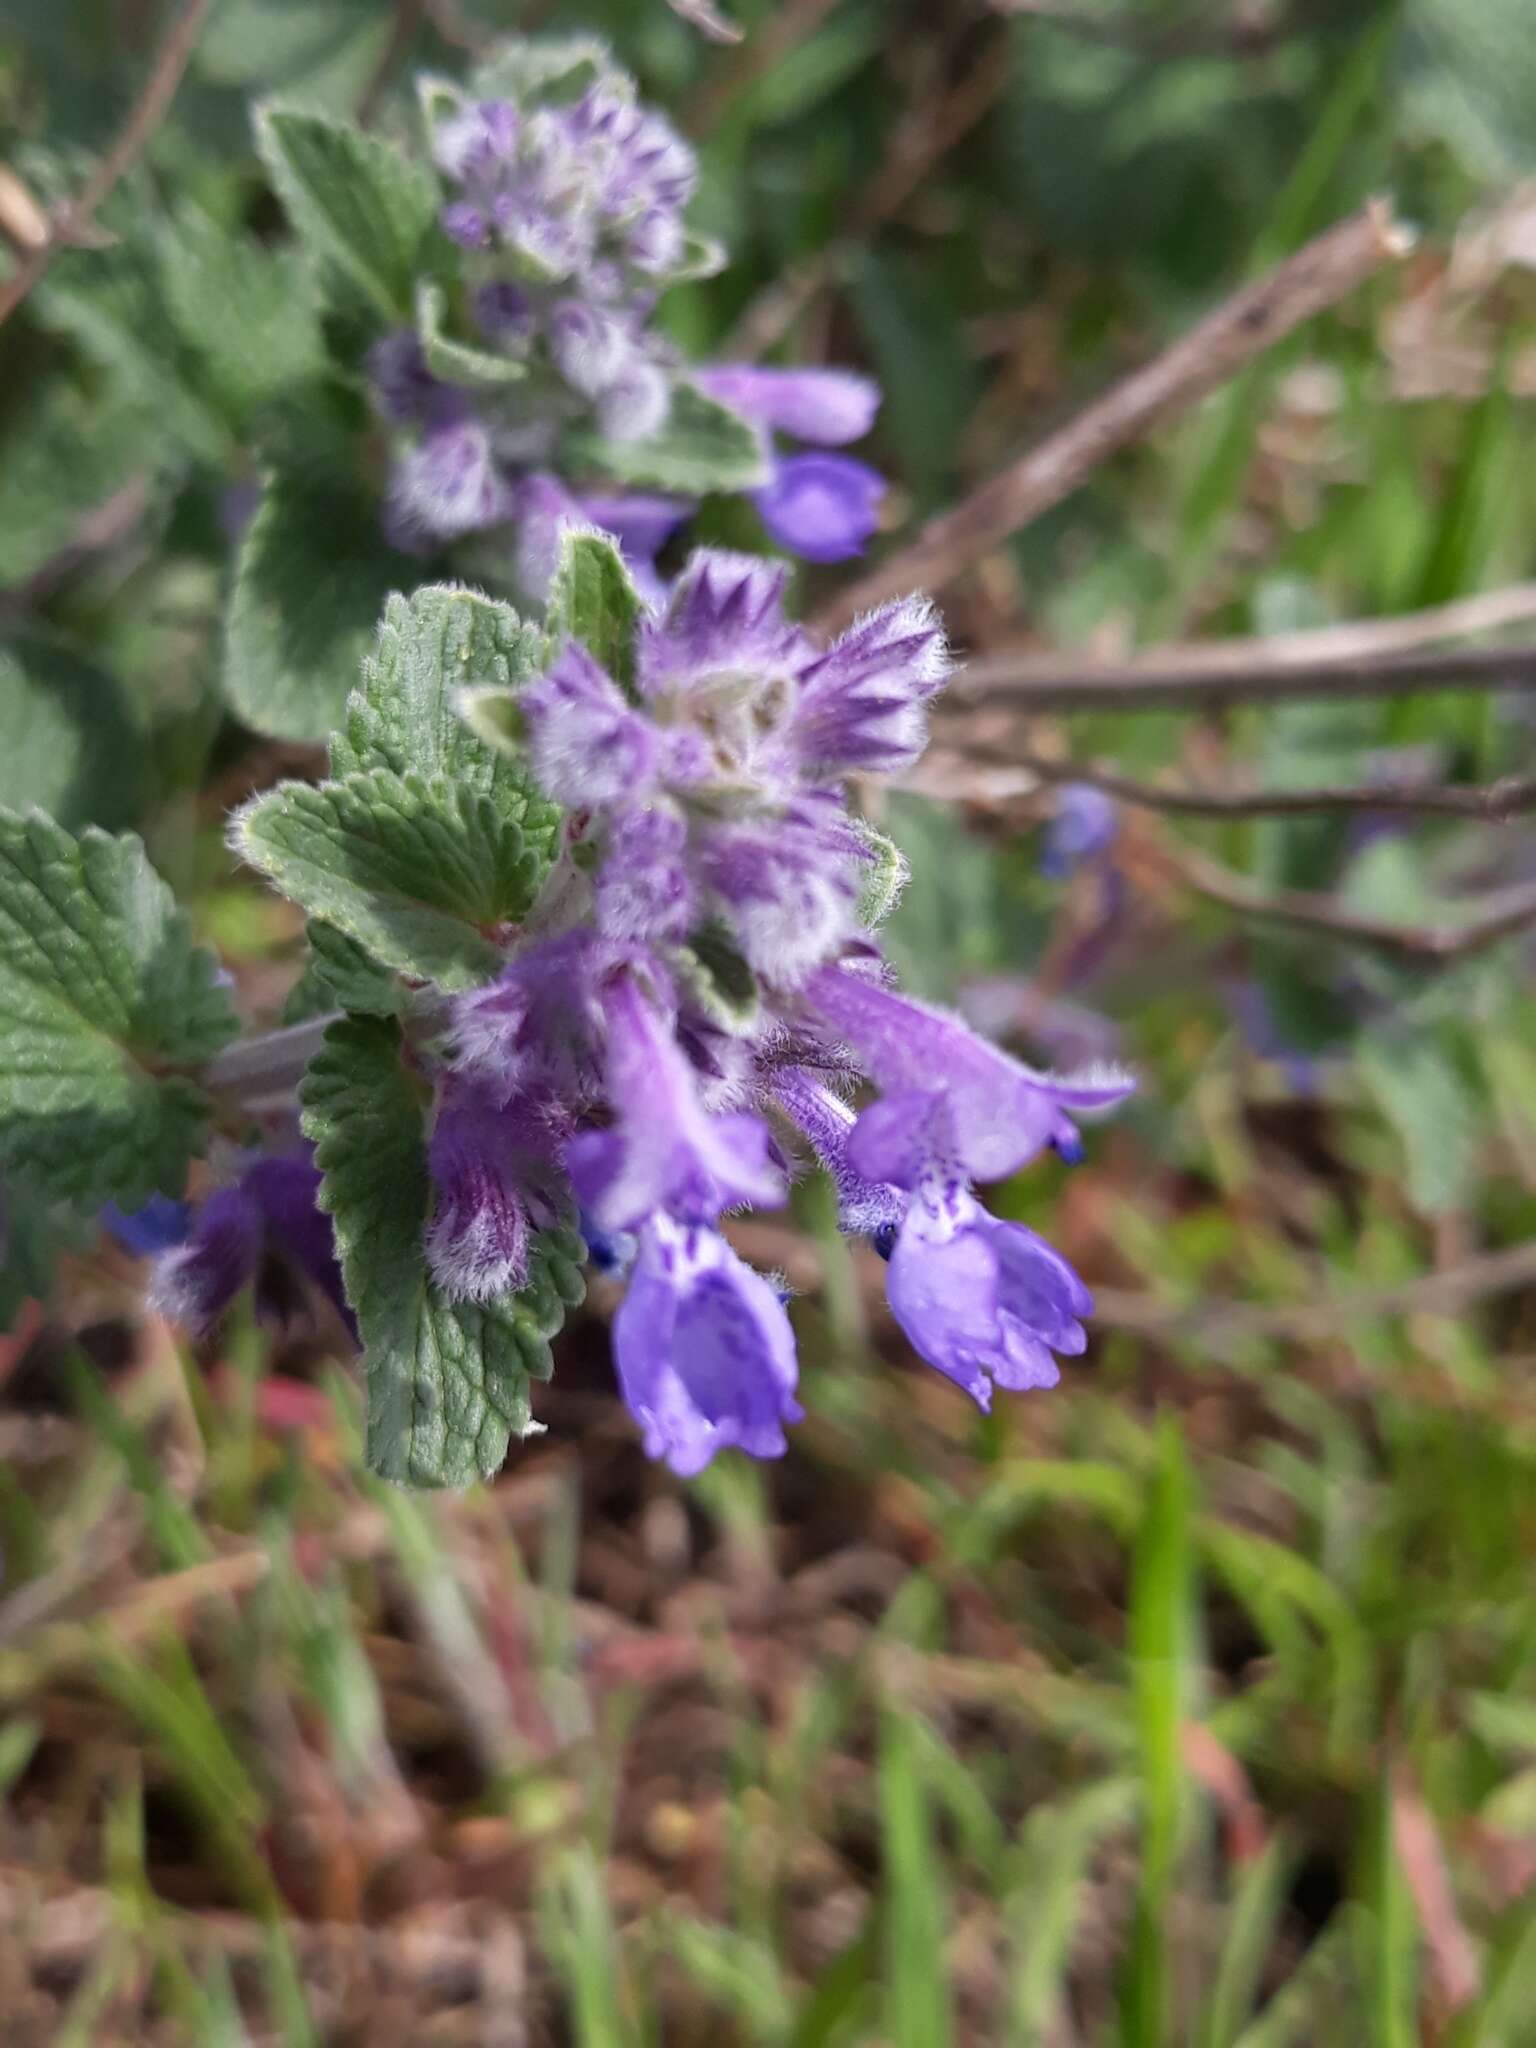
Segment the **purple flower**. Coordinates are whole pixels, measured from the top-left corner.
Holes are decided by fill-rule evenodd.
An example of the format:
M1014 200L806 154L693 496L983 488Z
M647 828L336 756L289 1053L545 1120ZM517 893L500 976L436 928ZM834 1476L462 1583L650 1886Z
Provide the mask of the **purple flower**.
M805 1138L831 1177L837 1192L840 1229L851 1235L868 1235L889 1258L889 1247L907 1212L907 1194L888 1183L868 1180L855 1169L849 1157L849 1140L858 1120L854 1109L803 1067L787 1067L774 1072L771 1089L778 1103Z
M577 500L583 519L615 537L628 562L650 564L695 508L690 500L653 493L614 493L582 492Z
M710 724L718 730L731 702L754 702L767 690L780 690L811 656L811 645L802 628L783 617L788 574L783 564L721 550L697 550L691 555L675 585L664 615L642 621L638 637L637 672L640 691L650 700L710 691Z
M157 1259L149 1291L149 1304L156 1313L182 1324L199 1337L210 1328L244 1286L255 1278L263 1247L263 1223L259 1207L242 1186L218 1190L198 1207L187 1239Z
M569 642L548 671L525 691L521 704L528 725L531 765L542 788L558 802L571 807L610 805L643 797L655 778L661 747L654 727L630 706L614 682L579 642Z
M101 1221L120 1246L134 1256L145 1257L166 1251L179 1244L187 1237L193 1214L190 1205L157 1192L142 1207L132 1212L124 1212L114 1203L109 1203L101 1210Z
M871 380L840 369L765 368L746 364L706 367L695 373L697 383L706 393L755 424L819 446L839 446L863 437L870 430L880 404L880 388Z
M377 408L391 422L405 425L424 423L447 389L428 369L419 339L413 330L396 330L375 343L367 354L366 366Z
M991 1217L976 1201L965 1182L935 1159L919 1180L890 1257L886 1289L892 1312L918 1353L968 1392L984 1410L990 1407L993 1383L1013 1391L1053 1386L1060 1376L1053 1354L1079 1355L1087 1343L1080 1319L1091 1313L1091 1298L1070 1265L1028 1228Z
M783 1455L785 1423L801 1420L802 1411L794 1398L797 1372L794 1337L782 1303L770 1282L748 1268L714 1230L656 1216L641 1232L639 1255L613 1329L616 1365L623 1397L640 1426L647 1455L664 1458L679 1476L695 1476L722 1448L737 1447L760 1459Z
M318 1206L321 1176L307 1144L293 1151L256 1157L245 1168L236 1185L220 1189L195 1208L183 1240L157 1257L148 1295L153 1308L202 1336L249 1281L259 1281L257 1307L265 1316L281 1313L281 1298L266 1290L262 1266L275 1254L324 1293L356 1336L339 1269L331 1220Z
M1118 830L1118 810L1113 798L1091 784L1063 783L1057 787L1052 818L1047 826L1039 864L1041 874L1051 880L1065 880L1086 862L1096 858L1111 846Z
M699 872L713 900L726 917L747 961L782 989L797 986L851 935L856 919L860 847L841 819L819 820L806 807L760 823L722 824L701 837Z
M330 1301L356 1337L355 1324L342 1281L331 1218L319 1205L322 1176L314 1161L312 1148L307 1144L295 1151L258 1158L246 1169L240 1185L260 1213L267 1243L309 1279Z
M925 705L944 686L954 668L940 621L928 599L912 597L888 604L862 618L804 670L792 728L808 774L833 776L856 771L896 774L916 762L926 743Z
M639 806L618 815L610 833L607 852L596 885L596 922L605 935L618 940L648 941L683 938L698 916L698 894L687 862L687 821L673 808L660 804Z
M497 466L488 429L477 420L466 418L429 429L417 446L397 461L390 482L387 518L393 532L447 541L506 522L514 511L513 492Z
M725 1208L743 1204L777 1205L784 1198L783 1177L770 1160L770 1133L760 1118L746 1113L710 1114L702 1104L696 1079L679 1046L632 976L622 974L605 993L608 1039L604 1089L616 1120L610 1128L580 1132L566 1148L566 1165L584 1211L604 1230L636 1229L663 1211L685 1223L712 1222Z
M806 452L776 459L771 481L754 493L754 502L773 541L808 560L825 564L845 560L862 553L878 524L879 509L886 487L884 478L871 467L849 456Z
M488 1301L526 1280L531 1229L527 1129L516 1113L495 1101L488 1092L457 1080L442 1089L428 1152L429 1168L437 1196L426 1242L428 1264L445 1297L453 1301Z
M884 1095L861 1114L849 1148L854 1165L867 1177L911 1188L923 1169L925 1133L933 1103L943 1101L954 1162L974 1180L995 1180L1018 1169L1048 1144L1074 1136L1070 1113L1109 1108L1134 1090L1134 1080L1119 1068L1093 1068L1080 1075L1056 1076L1034 1070L976 1036L960 1019L897 994L861 974L836 967L820 969L805 989L810 1004L854 1050Z

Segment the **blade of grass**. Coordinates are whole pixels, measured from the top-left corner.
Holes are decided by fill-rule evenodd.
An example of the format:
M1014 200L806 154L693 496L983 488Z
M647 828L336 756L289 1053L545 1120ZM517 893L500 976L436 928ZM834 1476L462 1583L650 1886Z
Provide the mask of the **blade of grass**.
M1129 1620L1132 1678L1140 1737L1142 1800L1141 1874L1121 2009L1124 2048L1163 2048L1171 2042L1170 1921L1185 1805L1185 1773L1181 1728L1193 1709L1191 1624L1196 1570L1191 1534L1190 1481L1179 1424L1171 1414L1163 1417L1158 1432L1159 1454L1134 1555Z
M1009 1995L1007 2048L1049 2048L1059 2037L1075 1937L1086 1902L1087 1868L1096 1849L1110 1835L1134 1823L1140 1790L1133 1778L1112 1777L1034 1811L1025 1827L1017 1856L1017 1879L1007 1892L1007 1916L1014 1933L1017 1956Z
M1294 1860L1294 1848L1282 1835L1276 1833L1250 1865L1240 1873L1210 1995L1198 2034L1204 2048L1232 2048L1252 2015L1265 1963L1271 1953L1286 1900L1286 1891Z
M912 1716L889 1703L881 1710L878 1766L886 1927L885 1983L886 2001L885 2029L893 2048L948 2048L953 2034L945 1947L947 1900Z

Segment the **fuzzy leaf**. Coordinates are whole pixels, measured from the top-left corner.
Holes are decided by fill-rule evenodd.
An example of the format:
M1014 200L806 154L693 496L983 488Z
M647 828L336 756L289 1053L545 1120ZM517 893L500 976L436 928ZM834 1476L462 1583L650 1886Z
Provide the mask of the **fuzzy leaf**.
M494 391L527 376L527 363L455 338L443 332L448 310L446 296L441 286L432 280L424 280L418 289L416 303L417 328L425 365L433 376L451 384L472 389Z
M204 374L229 419L239 422L257 407L321 371L325 365L317 295L300 257L291 248L269 249L247 235L236 234L199 209L188 206L161 232L159 262L166 306L187 350L203 364Z
M361 682L348 701L344 727L331 742L332 772L341 777L370 767L446 776L469 791L489 796L521 826L529 845L550 851L559 825L559 810L537 795L517 767L466 726L458 707L463 690L480 686L517 689L544 664L545 636L520 620L515 610L467 589L437 585L389 599L373 654L363 661Z
M131 834L114 838L92 828L76 839L40 812L0 812L0 1157L19 1180L51 1197L89 1208L110 1200L136 1207L157 1190L178 1195L206 1123L206 1096L188 1072L219 1051L236 1026L213 956L193 943L186 921Z
M439 262L438 189L430 174L393 146L350 123L294 106L269 102L256 111L257 144L274 186L300 238L316 256L337 266L391 320L410 321L416 277Z
M856 829L866 845L870 858L861 876L857 913L859 923L867 930L879 929L901 897L910 873L906 859L894 841L863 820L856 820Z
M496 802L445 778L370 770L316 786L288 782L252 801L233 820L232 840L239 854L308 912L360 942L375 959L399 972L458 991L495 976L504 954L486 931L524 916L533 901L546 864L538 851L527 846L520 827Z
M529 1282L520 1292L484 1306L446 1303L429 1277L422 1249L432 1199L419 1088L400 1060L399 1026L381 1019L348 1018L333 1025L303 1084L303 1124L324 1175L321 1202L333 1217L348 1297L357 1315L364 1345L368 1401L366 1451L369 1467L399 1485L461 1487L500 1468L510 1439L531 1433L530 1380L551 1374L550 1340L582 1293L582 1241L570 1227L539 1233L533 1244Z
M723 922L711 921L692 934L687 944L673 949L673 964L697 1007L722 1031L731 1035L744 1035L756 1028L760 1013L760 991L754 974Z
M269 478L260 508L242 540L228 620L224 668L225 693L238 716L255 731L287 739L311 742L325 738L338 723L387 593L410 575L413 564L389 550L379 532L379 505L344 480L286 473Z
M612 60L608 46L596 36L581 34L564 37L511 37L500 43L491 57L476 68L471 79L471 97L478 99L535 99L546 104L573 100L596 80L611 72Z
M0 643L0 804L20 810L36 804L67 827L90 822L108 827L131 822L143 797L146 779L145 747L115 676L62 637L36 626L17 629Z
M559 561L548 596L546 618L551 639L557 645L568 637L579 641L626 692L633 687L635 630L642 606L616 543L607 535L567 528L562 532Z
M591 441L580 450L584 458L611 477L624 483L698 495L712 491L733 492L754 488L769 481L769 467L762 437L756 428L691 384L680 380L673 389L667 423L653 438L632 442Z
M307 928L310 955L298 983L293 987L284 1011L284 1023L301 1021L339 1008L355 1014L390 1016L401 1015L406 1005L406 992L391 970L379 966L357 940L318 919L310 919Z

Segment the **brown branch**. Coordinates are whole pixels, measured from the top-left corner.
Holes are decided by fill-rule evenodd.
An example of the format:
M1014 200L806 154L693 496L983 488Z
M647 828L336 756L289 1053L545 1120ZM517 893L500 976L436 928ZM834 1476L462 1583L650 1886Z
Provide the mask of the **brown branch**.
M951 683L946 700L987 701L994 696L1031 709L1068 708L1082 687L1102 693L1093 702L1135 706L1138 688L1186 688L1189 679L1213 679L1237 696L1254 677L1292 682L1296 696L1331 691L1340 668L1349 677L1357 666L1373 674L1376 663L1444 643L1536 620L1536 582L1526 582L1409 613L1349 621L1262 637L1247 636L1168 644L1114 659L1002 648L972 660ZM1037 705L1035 692L1045 692L1045 702Z
M42 278L60 249L77 242L106 198L143 151L170 107L196 44L211 0L190 0L173 23L117 139L100 161L77 199L66 204L55 219L50 237L23 262L0 287L0 324L12 314Z
M1517 884L1468 901L1459 914L1420 924L1382 919L1350 909L1331 893L1283 889L1267 892L1187 846L1167 856L1174 876L1200 896L1242 915L1367 946L1406 961L1444 965L1467 958L1536 925L1536 884Z
M712 4L712 0L667 0L672 11L695 28L707 39L719 44L734 45L742 42L745 32L741 26Z
M1481 1254L1452 1267L1388 1287L1356 1289L1303 1302L1266 1304L1208 1297L1188 1306L1173 1305L1153 1295L1127 1290L1095 1288L1093 1322L1103 1327L1147 1334L1232 1339L1246 1337L1328 1338L1349 1324L1378 1318L1418 1315L1456 1316L1481 1300L1536 1285L1536 1242L1528 1242L1496 1252Z
M366 128L372 125L398 67L405 57L425 17L425 0L395 0L389 35L358 102L356 116L359 126Z
M1185 785L1164 786L1141 781L1085 761L1049 759L1003 741L967 743L961 736L940 734L941 743L984 763L1020 767L1048 783L1085 783L1129 805L1160 812L1229 819L1337 813L1377 813L1410 816L1442 816L1500 823L1536 810L1536 777L1509 777L1481 786L1362 784L1307 787L1288 790L1207 790Z
M1010 71L994 46L934 107L927 99L909 109L897 122L882 162L850 199L845 232L824 246L812 259L785 272L748 304L721 352L727 359L753 360L777 344L835 275L860 242L900 211L937 163L959 144L993 106L1006 88Z
M1181 340L1125 379L949 511L929 521L914 540L838 596L816 621L821 626L839 626L860 612L916 588L939 590L997 545L1071 495L1106 460L1166 417L1185 410L1232 378L1247 362L1344 297L1386 264L1405 255L1413 240L1382 201L1375 201L1312 241L1260 280L1236 293Z
M1254 640L1250 652L1206 661L1164 654L1114 665L1045 668L990 657L963 669L951 687L951 699L971 704L1002 703L1036 712L1131 712L1172 708L1202 712L1234 703L1267 703L1317 697L1360 699L1471 689L1493 692L1531 688L1536 682L1536 647L1477 647L1275 663L1265 662L1261 640Z

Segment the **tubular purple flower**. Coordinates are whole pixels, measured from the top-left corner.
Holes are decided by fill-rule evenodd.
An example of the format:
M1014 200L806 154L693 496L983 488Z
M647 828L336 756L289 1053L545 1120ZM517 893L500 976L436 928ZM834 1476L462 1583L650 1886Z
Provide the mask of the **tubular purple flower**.
M542 788L558 802L574 808L642 799L656 777L660 747L655 729L629 705L615 683L579 643L569 642L551 667L525 690L520 703L528 726L530 763Z
M862 1113L849 1147L853 1164L867 1177L911 1188L925 1169L925 1133L933 1104L943 1102L955 1162L973 1179L989 1182L1014 1171L1059 1137L1072 1135L1071 1113L1110 1108L1134 1090L1134 1078L1114 1067L1092 1068L1079 1075L1059 1076L1038 1072L976 1036L959 1018L900 995L861 974L831 966L816 973L804 991L811 1006L856 1053L884 1096Z
M859 619L804 671L791 729L808 773L819 776L863 772L896 773L912 765L921 756L927 737L925 708L955 669L937 613L926 598L914 596L888 604Z
M803 1412L793 1396L798 1374L794 1338L782 1303L771 1283L747 1267L715 1231L659 1215L645 1227L628 1291L613 1324L615 1360L623 1397L640 1426L647 1455L664 1458L681 1477L699 1473L722 1448L735 1447L762 1459L785 1453L784 1423L801 1420Z
M397 461L389 486L390 510L399 530L445 541L497 525L511 517L515 502L512 490L497 466L488 429L480 422L469 417L429 429L417 447Z
M788 573L784 564L722 550L696 550L686 563L663 615L642 622L638 636L637 669L639 688L646 698L670 697L721 678L759 679L794 673L808 655L810 644L802 629L782 616Z
M604 1087L616 1121L609 1128L579 1133L566 1148L566 1167L584 1209L603 1230L635 1229L662 1211L685 1223L711 1222L726 1208L742 1204L778 1205L784 1198L783 1177L770 1158L771 1135L761 1119L748 1113L709 1114L703 1106L694 1074L672 1036L631 975L620 975L603 994L608 1032Z
M338 1260L331 1217L318 1206L322 1175L313 1160L313 1148L306 1145L297 1151L258 1158L246 1169L240 1186L259 1210L268 1243L275 1247L329 1299L356 1337L355 1319L346 1297Z
M984 1410L990 1407L993 1384L1016 1391L1055 1385L1060 1376L1053 1354L1079 1355L1087 1343L1080 1319L1091 1313L1091 1297L1069 1264L1027 1227L994 1219L976 1202L964 1181L935 1159L921 1178L890 1257L886 1287L893 1314L918 1353L963 1388Z
M621 813L613 826L595 890L598 928L614 940L649 941L683 938L697 918L697 893L687 867L687 824L679 813L665 805L648 805Z
M1119 821L1118 807L1112 797L1091 784L1063 783L1056 790L1052 816L1045 832L1039 863L1040 874L1051 880L1066 880L1082 865L1105 852L1114 843Z
M526 1280L531 1229L526 1185L518 1171L519 1130L514 1112L497 1104L485 1091L457 1082L443 1088L429 1145L428 1160L437 1200L425 1243L429 1267L445 1296L452 1301L486 1301Z
M755 424L819 446L839 446L858 439L870 430L882 400L879 387L870 379L839 369L805 368L766 368L745 364L730 364L701 368L694 376L706 393Z
M701 837L700 874L727 919L748 962L776 988L793 989L842 945L855 926L858 894L858 853L840 834L788 815L757 823L715 827Z
M198 1207L186 1240L156 1258L147 1297L152 1311L184 1325L195 1335L204 1335L244 1286L255 1278L262 1253L263 1229L259 1207L242 1186L217 1190Z
M776 459L772 480L753 495L762 522L775 542L806 559L824 564L845 560L861 554L878 526L879 510L886 488L885 478L871 467L848 456L806 452Z
M900 1228L908 1207L907 1194L888 1183L870 1181L856 1171L849 1157L849 1141L857 1120L856 1110L803 1067L787 1067L774 1072L770 1090L785 1114L807 1140L834 1183L838 1198L840 1228L849 1235L867 1235L876 1240Z

